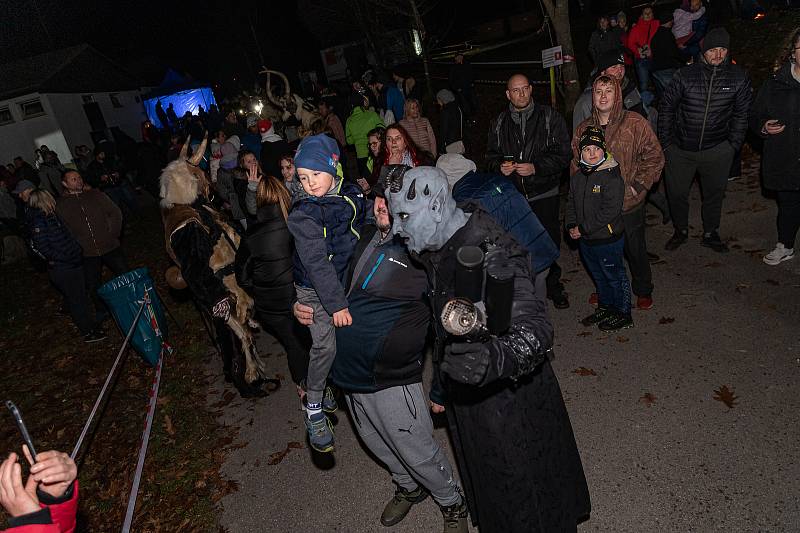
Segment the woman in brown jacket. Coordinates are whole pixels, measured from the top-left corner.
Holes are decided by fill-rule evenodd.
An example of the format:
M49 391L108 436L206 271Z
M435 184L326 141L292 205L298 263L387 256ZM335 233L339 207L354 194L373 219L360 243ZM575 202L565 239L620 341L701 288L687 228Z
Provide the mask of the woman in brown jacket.
M593 105L592 116L581 123L573 133L572 146L574 158L571 165L571 173L576 172L580 156L578 148L580 136L587 126L598 126L604 130L607 148L619 164L625 187L625 194L623 206L623 219L625 227L625 253L631 273L633 291L637 298L637 308L650 309L653 304L652 295L653 287L651 270L647 254L645 234L645 211L643 207L648 191L660 177L664 164L664 155L659 142L648 121L637 113L624 110L619 82L615 79L607 76L599 76L593 84L592 93Z

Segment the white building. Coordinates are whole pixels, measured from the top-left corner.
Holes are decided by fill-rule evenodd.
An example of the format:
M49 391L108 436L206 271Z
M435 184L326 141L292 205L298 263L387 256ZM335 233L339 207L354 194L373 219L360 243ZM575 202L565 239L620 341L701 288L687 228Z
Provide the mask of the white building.
M57 153L61 161L66 164L72 161L75 146L84 144L91 148L101 139L113 140L116 128L137 141L141 140L141 123L147 118L141 99L139 83L119 66L89 45L84 44L50 52L0 65L0 163L8 164L18 155L33 164L35 149L44 144Z

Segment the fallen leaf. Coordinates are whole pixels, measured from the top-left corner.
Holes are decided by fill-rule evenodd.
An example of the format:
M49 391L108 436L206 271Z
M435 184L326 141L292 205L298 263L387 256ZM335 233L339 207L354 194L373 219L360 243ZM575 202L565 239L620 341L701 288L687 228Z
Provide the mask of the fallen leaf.
M582 376L597 376L597 374L593 369L585 367L579 367L572 371L572 373Z
M579 333L578 332L577 336L582 337L591 336L593 332L589 331L584 331Z
M291 449L302 449L303 447L303 445L299 442L293 441L288 443L288 448Z
M255 467L259 467L260 465L260 460L258 459L257 458L254 464Z
M674 322L675 318L674 317L670 317L662 316L659 320L659 324L669 324Z
M652 393L648 392L647 392L638 400L643 403L649 407L656 401L657 397L655 397Z
M702 265L705 267L717 268L722 266L722 263L715 261Z
M281 451L270 454L270 455L266 463L271 466L280 463L288 454L288 449Z
M175 436L176 431L169 415L164 414L164 423L165 431L171 436Z
M750 284L742 283L738 283L735 289L737 291L735 292L742 293L743 289L748 289L752 286Z
M732 389L729 389L726 385L722 385L719 389L714 391L713 399L714 399L723 403L729 408L733 408L737 403L737 398L734 393Z
M627 337L623 336L619 336L615 339L620 343L624 343L629 342L630 339Z

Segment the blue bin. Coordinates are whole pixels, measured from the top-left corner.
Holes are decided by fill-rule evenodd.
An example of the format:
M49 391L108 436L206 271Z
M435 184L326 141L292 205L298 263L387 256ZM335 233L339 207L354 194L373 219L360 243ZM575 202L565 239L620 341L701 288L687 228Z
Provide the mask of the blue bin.
M145 304L131 338L130 344L149 365L154 366L157 362L163 347L168 346L166 342L167 334L167 323L163 307L147 268L139 268L113 278L98 289L98 293L108 306L116 323L125 336L130 329L133 321L136 317L146 290L149 296L149 304Z

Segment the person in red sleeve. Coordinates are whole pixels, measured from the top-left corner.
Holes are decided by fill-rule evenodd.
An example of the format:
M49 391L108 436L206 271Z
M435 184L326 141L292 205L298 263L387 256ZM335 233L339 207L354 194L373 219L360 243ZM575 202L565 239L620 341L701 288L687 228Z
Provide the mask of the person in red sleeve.
M644 8L640 17L636 24L630 30L627 43L627 47L634 56L634 62L637 75L639 82L639 88L643 103L647 107L651 104L654 98L653 93L649 91L649 81L652 58L652 52L650 48L651 39L655 34L660 24L659 20L654 18L652 8L648 6Z
M67 454L56 451L49 451L38 454L35 464L25 446L24 451L31 466L31 473L26 483L22 483L21 466L17 463L18 455L11 452L7 459L0 464L0 504L9 515L8 528L2 533L71 533L75 532L78 498L77 465Z

